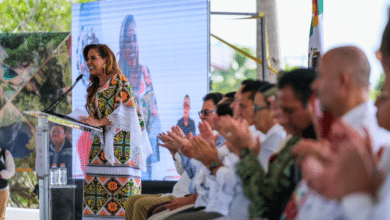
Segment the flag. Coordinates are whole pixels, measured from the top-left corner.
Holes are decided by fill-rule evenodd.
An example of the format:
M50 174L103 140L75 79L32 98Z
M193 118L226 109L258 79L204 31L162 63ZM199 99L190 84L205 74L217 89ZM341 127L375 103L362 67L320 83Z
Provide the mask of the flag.
M323 21L323 0L312 0L312 16L309 41L308 63L308 68L315 68L316 64L320 57L323 52L323 27L322 29Z

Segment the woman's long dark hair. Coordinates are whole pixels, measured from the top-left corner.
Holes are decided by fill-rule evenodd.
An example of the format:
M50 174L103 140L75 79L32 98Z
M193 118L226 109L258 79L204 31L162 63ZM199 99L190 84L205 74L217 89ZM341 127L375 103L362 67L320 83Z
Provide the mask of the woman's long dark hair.
M97 49L99 53L99 54L103 59L107 57L107 65L105 69L105 73L104 74L110 75L114 74L119 73L121 72L117 63L116 58L114 54L110 48L107 45L103 44L91 44L86 46L83 50L83 55L85 60L87 61L89 49ZM94 75L90 75L90 83L87 89L87 101L85 106L88 112L89 112L89 106L92 100L92 99L96 92L99 87L99 81L100 83L98 76Z

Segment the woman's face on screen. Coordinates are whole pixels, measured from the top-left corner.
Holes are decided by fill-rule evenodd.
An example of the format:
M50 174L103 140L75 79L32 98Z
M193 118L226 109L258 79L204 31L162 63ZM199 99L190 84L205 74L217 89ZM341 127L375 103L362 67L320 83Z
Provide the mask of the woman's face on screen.
M125 34L124 42L123 42L125 49L126 61L131 67L135 67L137 63L138 57L136 56L138 56L137 42L134 25L133 23L130 23L128 27L127 31Z

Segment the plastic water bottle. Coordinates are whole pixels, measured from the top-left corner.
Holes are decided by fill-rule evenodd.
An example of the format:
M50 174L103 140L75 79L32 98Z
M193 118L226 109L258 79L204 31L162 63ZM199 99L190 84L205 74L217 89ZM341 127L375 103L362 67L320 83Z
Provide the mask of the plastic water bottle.
M59 176L58 167L57 169L57 164L55 163L53 163L51 168L50 171L50 185L58 185Z
M59 172L59 183L57 184L62 185L66 185L67 183L67 168L65 167L65 163L61 163L60 165Z

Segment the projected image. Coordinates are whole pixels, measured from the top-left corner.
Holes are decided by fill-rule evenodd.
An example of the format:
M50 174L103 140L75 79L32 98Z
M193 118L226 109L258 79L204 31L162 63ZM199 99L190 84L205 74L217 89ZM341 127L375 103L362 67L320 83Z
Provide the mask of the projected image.
M82 80L84 85L87 86L89 83L89 73L88 68L84 59L82 51L84 47L90 44L99 44L99 40L97 39L95 34L92 29L86 28L84 28L84 29L80 31L79 35L77 38L77 48L76 55L77 53L76 62L76 66L79 73L83 75L83 76Z
M35 169L35 129L36 119L32 117L28 117L22 112L27 111L37 111L45 109L65 91L69 88L71 81L68 45L68 39L69 33L46 33L4 33L0 34L0 140L2 147L9 150L15 159L16 167L19 168L23 166ZM71 111L70 102L70 96L65 100L56 108L57 112L68 113Z
M187 94L184 98L183 109L184 116L178 120L177 125L178 126L181 128L185 135L187 135L191 132L195 137L196 135L196 129L195 125L194 120L189 117L190 113L190 108L191 110L190 103L190 98Z
M73 93L78 95L72 97L72 108L85 109L86 88L89 84L89 71L83 58L82 51L85 46L93 43L106 44L111 48L117 58L120 69L128 78L143 118L153 152L146 160L147 170L142 172L142 180L176 180L181 177L177 174L172 157L168 150L157 145L157 137L160 132L166 132L179 123L178 119L183 118L183 127L189 127L196 133L196 125L200 120L197 112L201 109L203 96L207 93L208 73L208 1L178 0L144 1L136 0L125 0L121 1L99 1L73 5L72 14L72 36L73 42L72 55L75 59L72 68L73 79L83 74L83 83L74 88ZM189 107L183 107L183 97L188 94L191 99L191 107L194 111L189 111ZM79 155L86 154L79 151ZM88 148L83 151L88 152Z
M151 169L151 164L159 161L158 154L157 137L161 130L161 126L158 112L157 103L153 88L151 76L148 67L139 63L139 49L137 41L136 24L133 15L127 15L122 23L119 41L119 59L118 63L121 70L128 78L137 101L138 106L142 113L146 128L149 136L149 140L153 150L153 154L148 157L147 162L148 169L147 174L149 180L152 176Z

